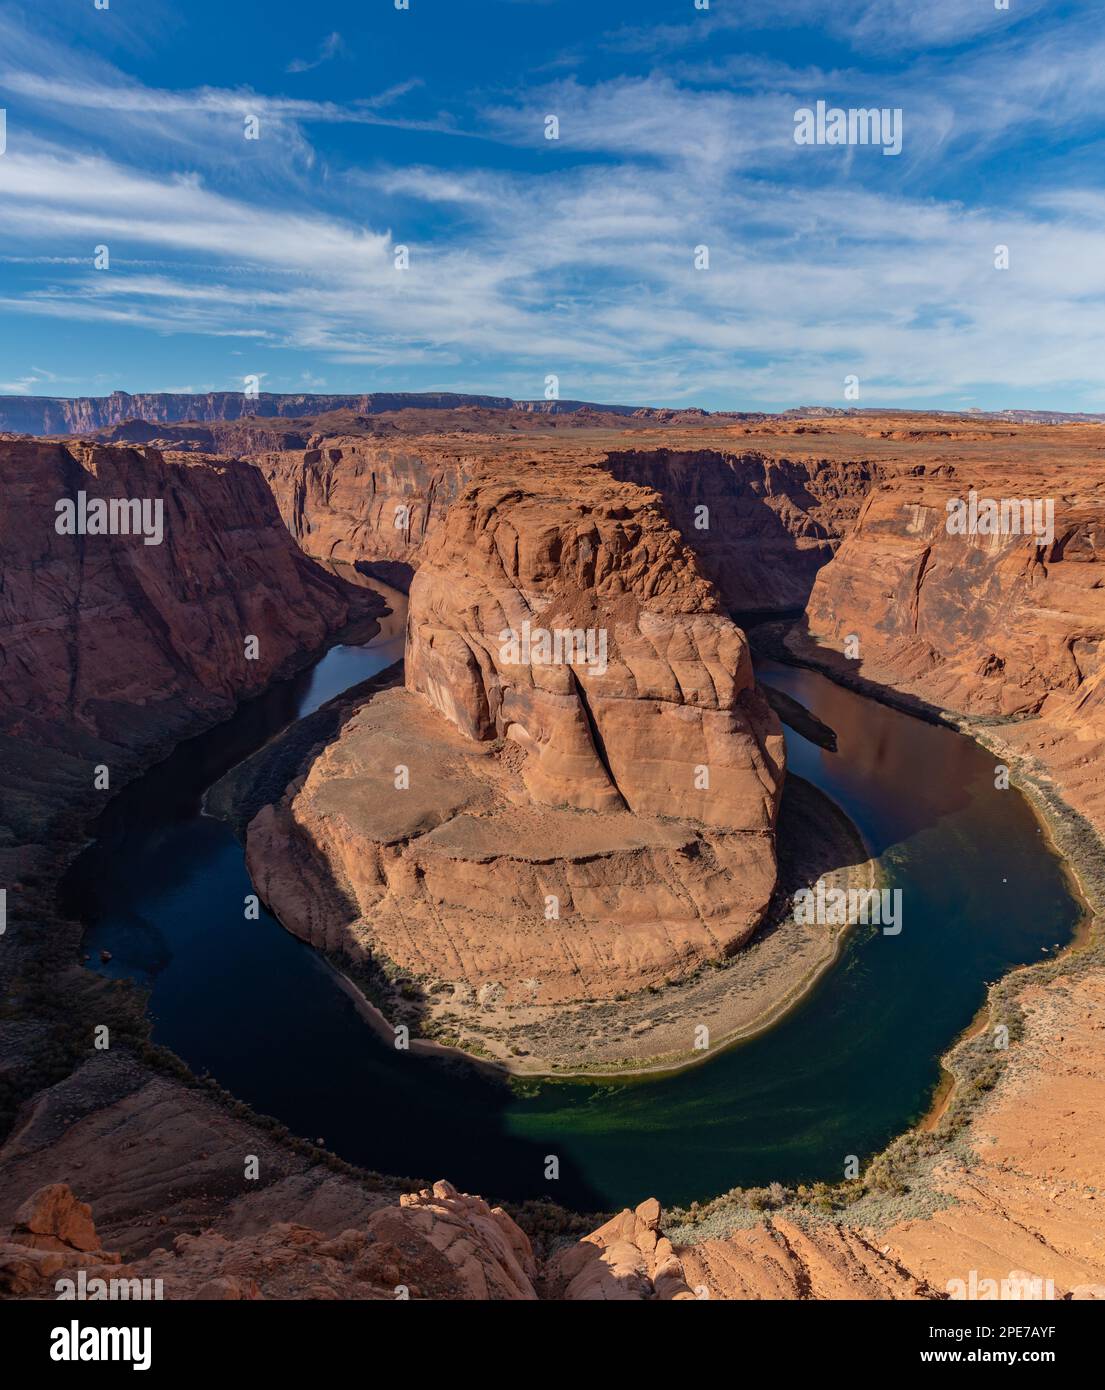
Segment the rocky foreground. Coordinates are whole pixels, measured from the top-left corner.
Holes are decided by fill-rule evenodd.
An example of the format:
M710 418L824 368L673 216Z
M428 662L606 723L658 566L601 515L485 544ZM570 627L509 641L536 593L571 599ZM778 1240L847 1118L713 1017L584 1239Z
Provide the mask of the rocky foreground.
M1055 806L1076 807L1082 828L1070 845L1092 904L1101 819L1099 660L1105 620L1096 538L1101 534L1100 429L893 416L736 421L577 418L568 431L483 402L478 418L455 411L343 419L338 434L252 423L172 425L171 451L88 442L0 440L5 496L1 720L8 930L0 963L8 1136L0 1153L1 1277L9 1296L48 1297L61 1272L98 1264L164 1280L166 1297L412 1297L943 1297L950 1281L1026 1272L1052 1282L1058 1296L1092 1296L1105 1280L1101 1134L1105 1001L1096 926L1080 953L1004 984L1024 1026L995 1072L963 1044L950 1058L960 1082L942 1121L877 1161L854 1192L734 1194L665 1222L651 1201L582 1239L566 1214L501 1213L450 1188L357 1175L310 1145L278 1135L147 1046L140 1007L80 969L78 927L56 915L55 878L95 806L93 769L108 764L115 788L182 736L223 713L372 606L332 568L335 560L412 586L408 688L375 696L250 830L250 869L293 927L346 954L377 950L433 982L478 982L468 1008L559 1007L654 981L741 949L770 895L781 768L776 720L751 681L745 638L728 613L809 606L810 630L841 648L840 674L971 725ZM57 497L122 491L166 500L165 545L58 536L51 522ZM500 656L499 624L562 618L564 627L600 628L607 614L605 672L517 670ZM948 535L940 509L967 490L1054 500L1051 540ZM587 951L539 909L549 896L588 916ZM402 764L412 776L404 805L357 791ZM479 899L472 886L494 863L503 900L533 905L532 916ZM723 769L707 789L674 777L689 765ZM93 1052L92 1024L112 1020L112 1052ZM221 436L250 457L208 456ZM442 925L455 916L471 928L447 942ZM260 1158L260 1178L242 1178L245 1155ZM245 636L260 636L260 660L245 659ZM319 843L297 859L303 828Z
M375 1190L261 1142L261 1181L241 1181L241 1153L258 1139L217 1105L160 1080L130 1079L134 1087L81 1116L82 1097L103 1079L80 1074L38 1101L0 1156L10 1232L0 1238L0 1288L8 1297L51 1298L79 1279L160 1280L164 1299L342 1298L667 1300L714 1299L943 1299L989 1279L1037 1298L1105 1298L1105 1138L1098 1120L1105 1102L1105 991L1100 972L1076 981L1027 986L1020 997L1027 1014L1027 1029L996 1092L987 1098L952 1148L938 1151L908 1195L866 1194L847 1216L828 1217L793 1199L769 1213L713 1211L695 1232L665 1230L659 1203L651 1199L614 1217L580 1240L551 1232L547 1221L519 1212L533 1240L510 1214L443 1182L407 1193Z

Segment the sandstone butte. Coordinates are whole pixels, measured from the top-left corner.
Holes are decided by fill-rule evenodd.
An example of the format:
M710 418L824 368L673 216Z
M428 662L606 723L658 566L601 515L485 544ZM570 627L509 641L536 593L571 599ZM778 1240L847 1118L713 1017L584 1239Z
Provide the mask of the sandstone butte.
M409 599L405 691L389 692L366 705L277 807L263 809L248 828L248 864L259 890L285 923L329 951L388 960L430 992L447 985L452 1006L485 1015L490 1004L541 1006L609 998L677 977L736 952L760 922L775 884L774 827L784 768L780 725L755 685L747 643L669 522L654 490L617 482L603 470L562 464L549 471L523 466L484 470L463 488L420 550ZM510 638L531 629L591 633L596 660L535 664L510 649ZM409 785L395 787L396 768L407 769Z
M416 431L397 412L243 460L205 455L220 426L165 440L191 453L61 442L0 441L6 491L25 511L4 537L4 753L18 770L2 857L11 883L5 992L32 1002L1 1025L17 1096L24 1062L50 1025L28 983L44 957L58 968L53 993L67 1004L98 988L77 965L80 931L49 913L59 842L90 810L76 789L106 743L129 772L368 608L332 562L412 574L408 684L379 702L416 709L458 767L450 794L463 815L474 795L482 817L594 817L595 803L625 802L602 818L680 825L702 845L768 838L775 795L774 719L759 714L743 635L725 614L807 606L810 633L830 646L858 636L859 656L836 671L930 712L942 711L997 748L1042 805L1096 909L1095 854L1101 825L1099 659L1105 616L1096 548L1102 518L1101 427L1016 425L963 418L857 416L720 423L676 418L585 422L519 421L420 411ZM388 1297L517 1298L920 1298L941 1296L949 1279L1025 1272L1054 1279L1058 1296L1100 1296L1105 1277L1104 1194L1105 993L1096 926L1081 954L1011 980L1025 1026L999 1077L950 1143L936 1125L927 1164L900 1209L873 1196L829 1220L789 1193L758 1218L733 1197L669 1227L653 1200L613 1218L581 1240L556 1239L442 1183L426 1189L347 1173L304 1147L288 1149L217 1099L122 1048L35 1075L0 1154L0 1275L9 1296L50 1297L58 1270L95 1265L165 1280L167 1297ZM186 548L120 559L58 550L28 509L119 468L129 496L170 486L194 536ZM497 660L500 614L589 615L602 588L614 630L606 684L535 680ZM712 811L662 815L664 743L640 732L671 715L674 678L691 750L716 722L739 755ZM1054 542L947 535L942 506L971 488L996 497L1055 497ZM110 613L118 632L148 645L149 660L111 662L85 612ZM270 814L286 815L340 789L313 768ZM256 627L273 639L266 666L247 671L237 657L242 632ZM694 614L703 635L673 652L670 620ZM459 838L424 851L474 864L483 852ZM582 752L581 805L563 799L564 768ZM242 1151L262 1153L264 1183L236 1182ZM593 572L559 563L584 534L593 546ZM354 883L355 907L386 902L386 883ZM432 840L439 803L430 797L418 836ZM381 865L408 832L377 834ZM514 969L533 945L508 943ZM221 542L228 517L237 522L235 546ZM358 749L339 773L359 777Z

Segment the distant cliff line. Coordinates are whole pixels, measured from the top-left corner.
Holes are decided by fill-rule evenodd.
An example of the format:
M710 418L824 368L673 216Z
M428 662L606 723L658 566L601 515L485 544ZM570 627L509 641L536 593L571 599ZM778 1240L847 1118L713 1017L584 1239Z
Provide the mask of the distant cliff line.
M247 417L280 418L312 417L335 411L352 411L364 416L408 409L447 410L466 408L553 414L567 414L590 410L627 417L650 418L670 413L623 405L602 405L572 400L515 400L509 397L435 392L424 393L300 394L259 393L251 397L240 391L221 391L195 394L162 392L133 394L118 390L102 397L0 396L0 431L46 435L87 433L137 419L166 424L190 421L205 423L236 420ZM701 410L680 413L705 415Z
M701 419L764 421L773 418L831 418L868 415L893 416L924 414L935 418L1006 420L1022 424L1105 423L1105 415L1042 410L956 411L806 405L776 412L738 410L713 412L690 406L654 407L606 404L570 399L520 400L504 396L442 392L377 392L346 394L281 393L229 391L198 393L154 392L133 394L120 390L101 397L0 396L0 432L40 435L87 434L137 420L158 424L227 422L247 418L310 418L344 410L367 416L407 410L495 410L528 414L567 415L585 412L663 423Z

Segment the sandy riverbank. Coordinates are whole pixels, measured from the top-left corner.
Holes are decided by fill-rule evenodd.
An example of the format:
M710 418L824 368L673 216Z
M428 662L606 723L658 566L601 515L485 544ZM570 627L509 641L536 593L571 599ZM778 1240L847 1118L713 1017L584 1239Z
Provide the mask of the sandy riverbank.
M956 1055L988 1028L995 1014L995 990L1004 996L1044 976L1087 962L1103 949L1100 923L1105 902L1105 857L1101 837L1095 825L1061 797L1047 769L1039 760L1022 752L1002 736L1005 730L1022 730L1025 721L988 719L966 716L931 703L912 691L900 691L861 675L841 652L820 645L801 629L786 623L770 623L757 632L755 645L776 659L810 668L848 689L910 715L945 726L973 740L1009 769L1010 785L1020 790L1034 811L1047 845L1060 862L1072 896L1081 906L1082 913L1071 938L1058 953L1041 962L1014 968L988 989L987 1000L965 1030L950 1043L941 1060L942 1075L917 1131L936 1132L957 1099Z

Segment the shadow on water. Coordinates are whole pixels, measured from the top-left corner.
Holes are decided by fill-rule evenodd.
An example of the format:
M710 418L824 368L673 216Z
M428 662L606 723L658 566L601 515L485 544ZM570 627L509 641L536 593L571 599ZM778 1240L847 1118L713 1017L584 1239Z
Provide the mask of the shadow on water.
M857 927L836 965L802 1003L770 1032L679 1076L630 1083L542 1085L517 1094L459 1061L443 1063L394 1051L363 1022L328 963L263 912L259 921L244 920L243 900L252 891L239 842L228 823L201 814L207 787L293 722L392 664L402 652L400 634L365 647L336 647L309 671L241 707L236 717L182 747L113 800L65 884L69 909L84 920L94 968L139 979L149 988L154 1037L252 1105L352 1161L381 1171L450 1180L498 1199L548 1196L581 1210L607 1208L657 1195L667 1204L706 1198L737 1185L839 1179L847 1156L872 1154L922 1112L938 1076L938 1057L978 1010L987 981L1069 939L1079 912L1026 802L1015 792L994 789L993 760L968 740L861 697L808 670L757 661L761 674L837 732L836 753L787 730L789 767L835 800L851 817L903 899L903 931L896 937ZM560 1180L543 1177L548 1154L560 1157Z

